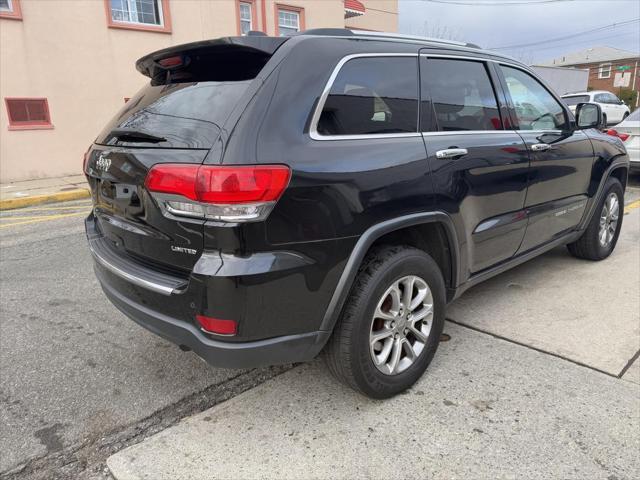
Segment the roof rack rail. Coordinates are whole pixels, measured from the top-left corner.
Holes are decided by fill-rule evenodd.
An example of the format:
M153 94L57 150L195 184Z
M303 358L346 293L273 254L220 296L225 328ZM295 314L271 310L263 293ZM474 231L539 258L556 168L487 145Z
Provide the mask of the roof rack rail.
M355 35L375 37L381 37L393 39L399 39L416 40L434 43L439 43L460 46L481 49L478 45L471 43L429 37L401 34L397 33L379 32L364 30L357 30L355 29L350 31Z
M307 35L333 36L353 36L354 34L352 30L344 28L314 28L295 33L290 36Z

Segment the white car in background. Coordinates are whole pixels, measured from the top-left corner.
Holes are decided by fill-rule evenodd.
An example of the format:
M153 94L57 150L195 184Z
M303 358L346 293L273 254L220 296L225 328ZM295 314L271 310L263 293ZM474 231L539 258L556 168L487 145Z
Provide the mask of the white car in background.
M571 111L575 114L576 105L580 103L595 103L600 105L603 113L606 117L606 121L607 125L614 125L624 120L630 114L630 110L628 106L614 94L608 91L594 90L595 91L571 93L561 96Z
M605 133L620 138L623 142L627 150L630 160L630 171L640 172L640 109L637 109L632 113L622 122L616 125L615 129L608 129Z

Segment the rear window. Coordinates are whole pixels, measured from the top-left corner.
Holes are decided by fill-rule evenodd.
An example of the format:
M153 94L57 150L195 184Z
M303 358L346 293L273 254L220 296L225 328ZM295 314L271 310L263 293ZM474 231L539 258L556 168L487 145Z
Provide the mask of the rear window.
M223 39L209 45L201 43L186 45L184 50L174 50L167 53L151 54L137 61L137 67L140 72L150 77L151 81L126 103L98 137L98 144L171 148L190 148L209 149L218 137L221 129L248 89L250 85L269 60L271 51L261 50L243 45L234 45ZM264 43L263 39L248 39L253 42Z
M98 143L118 145L146 144L150 146L169 148L210 148L219 135L220 129L253 80L224 82L218 81L168 84L155 86L147 85L131 98L101 133ZM131 134L115 137L112 132L127 131ZM154 141L144 141L147 135Z
M350 60L341 69L331 88L323 108L317 127L318 133L322 135L357 135L417 132L418 108L418 75L416 58L406 57L364 57Z
M579 104L580 103L584 103L589 102L589 96L587 95L582 95L578 96L574 96L562 97L564 101L567 106L575 106Z
M637 109L629 115L627 119L627 120L632 121L640 121L640 109Z

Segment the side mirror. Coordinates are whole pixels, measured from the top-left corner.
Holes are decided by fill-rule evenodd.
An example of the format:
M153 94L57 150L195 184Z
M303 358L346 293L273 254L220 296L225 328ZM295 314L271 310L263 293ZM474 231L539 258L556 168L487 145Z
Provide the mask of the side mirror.
M579 103L576 107L576 112L575 116L578 129L588 129L593 128L601 130L605 128L605 122L601 108L598 104L592 103Z

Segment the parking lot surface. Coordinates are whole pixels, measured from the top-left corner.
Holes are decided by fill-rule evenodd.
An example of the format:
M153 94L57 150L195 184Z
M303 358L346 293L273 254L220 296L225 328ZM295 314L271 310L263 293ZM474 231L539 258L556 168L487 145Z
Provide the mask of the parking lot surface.
M300 465L314 466L313 453L336 458L317 470L318 476L333 463L346 475L356 472L345 467L346 455L363 468L361 476L402 476L405 454L413 448L419 454L405 476L421 476L420 471L464 476L474 468L478 478L492 475L500 466L515 474L537 464L538 472L576 478L634 478L639 471L637 426L640 412L640 308L637 301L640 288L640 208L630 209L625 218L619 246L610 259L596 264L571 258L564 249L555 250L469 291L450 308L447 328L452 340L442 344L431 370L414 390L389 402L371 402L337 385L316 362L277 376L289 367L244 371L215 369L132 323L107 302L94 277L81 223L90 206L84 201L4 212L0 216L0 371L0 478L102 478L107 456L139 442L140 458L126 449L109 461L118 478L162 478L160 455L178 455L170 446L191 453L188 437L202 428L201 446L224 444L230 453L225 462L206 456L220 449L204 449L189 464L225 478L235 468L251 477L279 471L296 475L298 466L286 461L289 470L278 470L276 462L298 454ZM210 411L156 437L151 435L211 407ZM640 197L640 181L633 179L626 204ZM140 467L158 475L140 477ZM185 465L185 457L176 456L177 465ZM197 430L179 431L187 424ZM284 450L274 453L270 443ZM237 469L246 460L246 470Z

